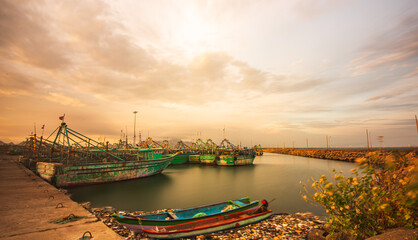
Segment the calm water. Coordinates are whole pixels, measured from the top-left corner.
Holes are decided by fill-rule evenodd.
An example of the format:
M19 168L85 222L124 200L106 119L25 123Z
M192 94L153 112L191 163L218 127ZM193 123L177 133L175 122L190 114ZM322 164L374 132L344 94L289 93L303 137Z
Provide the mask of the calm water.
M167 208L185 208L248 196L255 200L265 199L269 201L275 198L269 207L276 213L312 212L317 215L324 216L326 211L303 201L300 193L301 189L300 181L306 182L311 177L318 179L321 174L329 175L333 168L349 174L349 170L355 167L354 163L309 158L285 155L264 153L266 154L255 158L254 166L226 167L190 165L171 166L158 175L140 179L111 183L70 188L71 198L78 202L90 201L93 207L112 206L119 210L125 210L129 211L140 210L149 211Z

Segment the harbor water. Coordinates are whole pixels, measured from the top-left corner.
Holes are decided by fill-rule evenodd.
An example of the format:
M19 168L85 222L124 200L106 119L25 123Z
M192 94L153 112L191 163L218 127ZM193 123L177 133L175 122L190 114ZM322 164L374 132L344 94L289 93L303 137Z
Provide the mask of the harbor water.
M350 169L357 167L354 163L277 154L265 153L264 156L256 156L254 165L234 167L206 166L188 164L184 165L170 166L160 174L150 177L125 181L110 183L69 188L68 190L73 200L81 203L89 201L93 207L111 206L118 210L135 211L139 210L150 211L169 208L173 209L193 207L248 196L252 199L257 200L265 199L269 201L273 200L269 207L276 213L310 212L319 216L326 216L325 210L304 201L301 194L302 188L300 181L307 183L311 177L318 179L321 174L328 176L332 173L332 169L341 170L346 174L350 174Z

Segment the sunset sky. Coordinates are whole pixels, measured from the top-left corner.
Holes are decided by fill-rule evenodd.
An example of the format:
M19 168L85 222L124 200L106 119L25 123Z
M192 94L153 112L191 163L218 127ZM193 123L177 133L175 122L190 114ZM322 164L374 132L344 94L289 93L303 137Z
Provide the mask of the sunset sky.
M210 138L219 143L224 135L235 144L252 145L306 147L306 138L312 147L326 146L326 135L331 136L331 147L366 146L366 128L372 133L373 145L378 145L377 136L384 136L382 146L418 146L418 138L414 115L418 113L418 2L414 0L308 0L304 1L282 0L230 0L208 1L188 0L168 1L164 0L78 1L28 1L0 0L0 141L19 143L36 129L41 134L41 126L45 124L45 135L49 135L60 123L58 117L64 114L69 127L88 136L116 141L126 129L131 140L133 135L134 111L138 111L136 129L141 132L143 139L149 136L156 140L171 139L195 140L199 135L204 139Z

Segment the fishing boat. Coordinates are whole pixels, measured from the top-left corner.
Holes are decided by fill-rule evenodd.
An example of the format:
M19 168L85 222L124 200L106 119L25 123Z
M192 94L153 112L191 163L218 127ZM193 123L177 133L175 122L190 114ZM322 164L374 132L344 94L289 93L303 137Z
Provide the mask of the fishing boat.
M114 214L113 217L120 223L132 231L138 233L146 229L151 229L163 227L173 226L216 216L222 216L253 209L251 210L258 209L259 201L252 201L247 197L246 197L235 200L231 200L209 205L206 205L198 207L165 212L153 214L139 215Z
M254 161L256 153L251 149L245 148L241 148L237 147L231 143L226 139L225 139L221 142L220 146L221 154L215 163L219 166L233 166L252 165Z
M211 233L244 226L258 222L264 220L268 218L273 214L271 210L248 210L228 215L220 216L215 216L207 219L197 220L190 222L173 226L165 227L162 228L158 227L151 229L144 230L144 232L149 238L167 239L180 238L191 237L199 235Z
M33 148L31 158L36 159L36 173L43 178L58 187L65 187L81 185L111 182L131 179L151 176L162 172L170 163L176 154L163 154L163 149L142 149L133 147L122 149L110 148L108 142L104 144L87 137L67 127L66 123L62 122L60 126L46 139L34 140ZM56 132L54 140L48 140Z
M189 155L189 163L194 164L199 164L200 162L200 155L196 154L191 154L193 155Z
M181 140L174 146L173 151L174 151L178 153L173 159L171 162L171 165L175 165L184 164L189 162L190 155L192 155L195 153L191 150L190 146L187 145L182 141Z
M217 156L213 154L205 154L200 156L200 164L205 165L216 165Z

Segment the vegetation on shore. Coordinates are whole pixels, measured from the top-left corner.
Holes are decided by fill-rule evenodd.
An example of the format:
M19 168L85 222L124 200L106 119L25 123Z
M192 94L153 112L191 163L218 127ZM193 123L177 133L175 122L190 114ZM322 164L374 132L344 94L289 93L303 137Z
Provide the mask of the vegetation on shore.
M359 165L359 169L356 168L352 169L352 175L347 177L340 171L333 170L334 175L331 181L323 174L318 180L313 180L312 184L303 183L306 195L302 196L305 200L325 208L327 213L329 214L328 221L330 225L331 234L338 232L343 232L359 239L370 237L382 233L384 230L399 227L416 228L418 224L417 211L417 194L418 192L416 163L417 165L417 157L415 152L406 153L402 153L395 151L390 154L388 154L377 151L369 153L365 157L359 158L355 161Z

